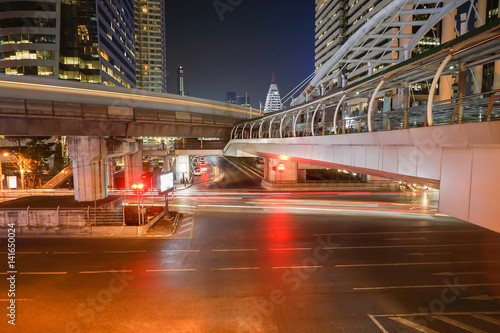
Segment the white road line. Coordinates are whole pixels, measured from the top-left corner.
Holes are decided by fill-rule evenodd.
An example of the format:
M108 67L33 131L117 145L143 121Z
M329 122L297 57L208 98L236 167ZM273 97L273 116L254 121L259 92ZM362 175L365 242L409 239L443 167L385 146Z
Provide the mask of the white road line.
M240 270L258 270L261 268L259 267L234 267L230 268L211 268L212 271L223 271Z
M432 315L432 317L447 323L454 326L459 327L459 328L472 333L487 333L487 332L476 328L451 318L441 315Z
M477 315L471 315L474 317L482 320L485 321L489 322L498 326L500 326L500 320L494 318L489 316L479 314Z
M53 254L90 254L93 252L53 252Z
M449 252L443 252L425 253L420 252L418 253L409 253L404 255L413 256L425 256L442 255L450 255L453 253Z
M150 273L159 272L185 272L196 271L196 269L160 269L158 270L146 270L146 272L152 272Z
M102 271L80 271L79 274L92 274L109 273L129 273L133 271L131 270L106 270Z
M383 333L388 333L388 332L378 321L373 315L369 314L368 315L369 317Z
M200 252L200 250L182 249L173 249L169 250L161 250L161 252L194 252L192 253Z
M483 271L478 271L474 272L448 272L434 273L430 275L441 276L447 276L466 275L488 275L488 273Z
M312 268L321 268L324 266L318 265L313 265L307 266L307 265L305 266L284 266L272 267L272 269L295 269Z
M423 237L418 237L420 238L387 238L384 240L393 241L401 241L418 240L427 240Z
M430 265L457 264L472 264L479 263L477 264L486 263L500 263L500 261L457 261L453 262L417 262L411 263L405 262L407 263L391 263L359 264L339 264L334 266L337 267L376 267L397 266L402 266L425 265Z
M246 252L257 251L257 249L214 249L211 251L216 252Z
M185 233L190 231L192 229L186 229L179 232L176 232L176 235L181 235Z
M439 284L437 285L426 285L404 286L389 286L367 287L355 287L352 289L356 291L371 290L383 290L406 289L411 289L434 288L441 288L449 286L446 284ZM481 284L454 284L453 287L468 287L489 286L500 286L500 283L483 283Z
M271 248L267 250L272 251L296 251L307 250L311 250L311 248Z
M374 232L352 233L335 233L317 234L313 234L313 236L347 236L368 235L385 235L408 234L413 234L436 233L460 233L464 232L468 233L473 232L487 232L487 230L456 230L446 231L438 230L436 231L410 231L404 232L406 231L386 232Z
M64 275L68 273L66 272L21 272L18 274L27 275Z
M105 251L103 252L107 254L111 254L128 253L144 253L147 251L143 250L138 250L136 251Z
M400 323L404 325L412 328L418 331L425 333L439 333L439 332L413 322L407 319L399 317L387 317L392 320Z
M428 248L433 247L452 247L475 246L482 246L486 245L491 246L500 246L500 243L492 243L488 244L480 243L475 244L440 244L428 245L424 244L418 245L399 245L377 246L379 245L373 246L347 246L339 247L341 246L333 247L324 247L321 249L330 250L334 250L363 249L379 249L402 248L417 248L424 247Z
M16 303L18 301L30 301L34 299L20 298L15 298ZM11 299L0 299L0 302L10 302Z
M19 255L23 254L27 255L30 254L42 254L42 252L17 252L13 253L9 252L0 252L0 254L21 254Z
M187 223L189 224L183 224L179 227L182 228L188 226L192 226L192 223Z

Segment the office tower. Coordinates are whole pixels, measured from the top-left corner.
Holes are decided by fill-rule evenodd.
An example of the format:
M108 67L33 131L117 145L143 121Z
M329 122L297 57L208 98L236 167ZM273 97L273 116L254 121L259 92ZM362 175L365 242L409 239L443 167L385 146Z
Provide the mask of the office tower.
M232 104L237 104L237 99L236 92L227 92L226 95L226 102Z
M264 113L272 112L281 110L283 108L278 87L275 81L275 76L273 72L273 74L271 84L267 95L264 109Z
M0 45L0 71L5 74L18 75L40 75L91 83L100 83L112 86L135 87L135 64L133 0L63 0L29 1L0 1L0 11L2 15L0 27L1 40Z
M182 66L178 66L180 67L177 67L177 94L180 95L184 96L185 95L184 84L184 70Z
M167 92L166 69L166 50L165 46L166 42L165 19L165 0L134 0L135 8L136 69L137 83L137 88L150 91L163 92Z
M11 75L37 75L58 78L60 27L60 0L46 0L42 2L12 0L12 1L0 1L0 73Z

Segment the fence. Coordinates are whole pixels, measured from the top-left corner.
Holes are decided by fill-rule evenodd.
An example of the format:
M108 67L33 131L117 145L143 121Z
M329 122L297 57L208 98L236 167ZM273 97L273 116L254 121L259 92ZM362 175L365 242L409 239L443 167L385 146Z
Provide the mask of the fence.
M19 227L59 227L63 226L74 227L97 226L119 226L124 225L125 218L123 208L102 209L89 207L83 208L65 208L57 207L57 209L43 209L39 208L33 209L29 207L25 209L13 208L0 210L0 226L7 226L8 223L13 223Z

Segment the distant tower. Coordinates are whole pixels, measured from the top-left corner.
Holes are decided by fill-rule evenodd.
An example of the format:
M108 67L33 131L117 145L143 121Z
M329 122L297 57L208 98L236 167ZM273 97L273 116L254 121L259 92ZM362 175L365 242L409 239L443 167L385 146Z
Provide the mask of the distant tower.
M272 81L267 95L264 109L264 113L267 113L281 110L283 107L280 96L277 84L276 85L274 73L273 71Z
M237 103L236 92L227 92L226 97L226 102L231 104L235 104Z
M182 66L178 67L177 68L177 94L180 95L184 96L185 95L184 84L184 70Z

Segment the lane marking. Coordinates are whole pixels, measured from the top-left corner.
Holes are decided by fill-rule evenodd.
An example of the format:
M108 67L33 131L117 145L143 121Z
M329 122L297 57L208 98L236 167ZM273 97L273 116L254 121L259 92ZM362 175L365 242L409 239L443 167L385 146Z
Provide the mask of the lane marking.
M432 317L464 330L473 333L487 333L487 332L476 328L456 320L442 315L432 315Z
M497 319L486 315L478 314L476 315L472 315L472 316L481 320L489 322L496 325L500 326L500 320Z
M422 237L418 237L420 238L387 238L384 240L393 241L401 241L418 240L426 240L426 238Z
M128 253L144 253L147 251L143 250L138 250L136 251L105 251L103 252L107 254L111 254Z
M295 269L312 268L321 268L324 266L318 265L313 265L307 266L307 265L305 266L284 266L270 267L273 269Z
M93 252L53 252L53 254L90 254Z
M42 252L17 252L13 253L9 252L0 252L0 254L18 254L22 255L22 254L26 255L35 254L42 254Z
M109 273L129 273L133 271L131 270L106 270L102 271L80 271L79 274L92 274Z
M16 303L18 301L31 301L34 299L22 298L15 298ZM12 300L10 299L0 299L0 302L9 302Z
M267 250L272 251L293 251L298 250L296 251L307 250L311 250L311 248L271 248Z
M28 275L64 275L68 273L66 272L21 272L17 274Z
M209 270L216 271L223 271L240 270L259 270L262 268L258 267L233 267L231 268L212 268Z
M437 230L435 231L410 231L404 232L406 231L386 232L373 232L351 233L339 233L317 234L313 234L313 236L346 236L367 235L384 235L407 234L412 234L435 233L455 233L468 232L466 233L473 232L487 232L487 230L457 230L447 231Z
M400 323L406 326L410 327L419 331L419 332L430 333L439 333L439 332L413 322L407 319L399 317L387 317L392 320Z
M411 289L434 288L441 288L449 286L446 284L438 284L436 285L427 285L405 286L389 286L367 287L355 287L352 289L358 291L367 290L383 290L406 289ZM467 287L490 286L500 286L500 283L486 283L482 284L454 284L451 286L456 287Z
M161 250L161 252L191 252L196 253L201 251L199 250L183 249L172 249L168 250Z
M420 252L418 253L409 253L404 255L415 256L425 256L442 255L450 255L453 253L449 252L443 252L425 253Z
M216 252L244 252L259 251L256 249L214 249L211 251Z
M500 299L500 296L496 296L482 295L477 295L479 296L463 297L462 298L462 299L475 300L492 301L496 299Z
M388 333L387 329L386 331L385 329L375 318L372 314L368 314L369 317L383 333Z
M183 230L179 232L176 232L176 235L181 235L186 233L192 230L188 228L188 229Z
M466 275L488 275L488 273L483 271L478 271L474 272L448 272L434 273L430 275L441 276L447 276Z
M404 263L389 263L367 264L339 264L334 266L337 267L376 267L397 266L402 266L425 265L430 265L457 264L467 264L494 263L500 263L500 261L457 261L453 262L426 262Z
M451 247L474 246L482 246L486 245L491 246L500 246L500 243L479 243L475 244L437 244L431 245L433 244L427 245L424 244L420 245L390 245L384 246L386 245L364 246L347 246L339 247L341 246L333 247L322 247L322 249L329 250L329 249L333 250L352 249L373 249L396 248L404 248L437 247Z
M196 271L196 269L158 269L156 270L146 270L146 272L152 272L150 273L159 272L187 272Z

